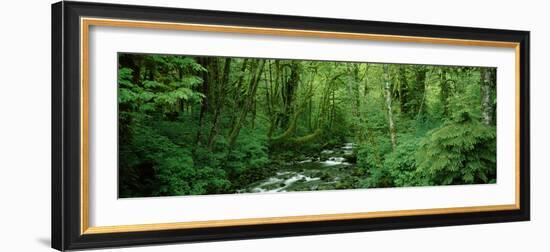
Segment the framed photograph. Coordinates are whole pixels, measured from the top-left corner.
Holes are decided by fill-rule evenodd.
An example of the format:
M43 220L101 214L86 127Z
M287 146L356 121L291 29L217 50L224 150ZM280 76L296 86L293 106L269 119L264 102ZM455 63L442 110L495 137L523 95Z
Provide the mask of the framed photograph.
M520 31L336 19L76 2L64 2L52 5L52 248L64 250L162 243L241 239L518 221L529 221L529 31Z

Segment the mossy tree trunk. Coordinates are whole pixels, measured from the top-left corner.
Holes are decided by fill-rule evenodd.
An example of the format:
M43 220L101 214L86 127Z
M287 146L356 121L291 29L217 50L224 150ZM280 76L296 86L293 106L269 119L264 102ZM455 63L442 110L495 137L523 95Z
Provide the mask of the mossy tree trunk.
M389 70L389 65L384 63L383 68L383 81L385 97L385 102L387 113L388 121L388 125L390 137L392 148L392 150L395 150L397 145L396 127L395 124L394 116L392 108L392 99L390 79Z

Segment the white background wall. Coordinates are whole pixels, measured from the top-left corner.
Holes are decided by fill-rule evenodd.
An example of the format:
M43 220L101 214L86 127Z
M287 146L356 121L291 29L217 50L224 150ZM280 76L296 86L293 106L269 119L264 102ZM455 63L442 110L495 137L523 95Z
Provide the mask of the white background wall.
M532 144L532 221L528 222L388 231L270 239L124 248L115 251L300 251L520 251L549 251L548 239L550 231L550 168L547 164L550 149L546 146L550 140L548 112L550 108L549 89L550 79L548 59L550 55L550 27L546 24L549 20L545 1L495 1L463 0L457 1L417 0L413 1L401 0L354 1L350 0L326 1L285 0L257 1L234 0L230 1L198 0L118 0L117 2L233 11L389 21L531 30ZM50 0L4 1L0 11L0 193L0 251L49 251L50 231L50 6Z

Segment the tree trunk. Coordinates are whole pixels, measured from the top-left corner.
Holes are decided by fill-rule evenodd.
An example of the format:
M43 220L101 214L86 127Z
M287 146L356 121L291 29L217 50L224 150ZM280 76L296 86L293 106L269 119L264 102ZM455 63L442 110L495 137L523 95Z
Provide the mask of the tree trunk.
M260 60L259 65L251 79L249 85L244 105L239 114L238 118L236 118L235 122L230 132L229 139L229 144L231 150L233 147L240 132L240 131L248 113L252 108L255 99L257 87L265 65L265 60Z
M207 96L208 94L208 88L209 90L208 83L209 83L208 76L206 72L202 72L201 75L203 81L201 89L201 93L206 96L201 102L201 109L200 107L198 126L196 137L196 143L197 145L201 145L201 138L203 122L203 119L207 111L208 107L209 97ZM207 58L198 58L198 63L204 67L207 68L209 59Z
M208 75L209 91L207 95L208 99L211 101L209 105L210 107L209 109L214 112L212 119L212 124L208 136L208 147L211 148L217 133L218 122L220 114L220 108L219 104L220 102L220 98L218 95L218 86L221 85L219 79L220 81L219 75L218 58L212 58L209 62L207 70L208 70Z
M335 99L335 89L333 89L331 95L331 110L330 115L329 128L331 129L333 128L333 124L336 113L335 106L336 108Z
M480 84L481 98L481 104L482 120L484 124L489 125L493 124L494 119L493 112L493 108L491 100L492 94L492 88L495 82L494 83L493 69L481 68L480 70L481 80Z
M443 108L443 116L449 116L450 114L449 102L450 92L450 85L449 81L447 77L447 71L446 69L442 69L440 73L440 100L442 104Z
M392 97L390 87L390 83L389 68L388 64L384 64L383 67L384 92L385 94L386 106L388 117L388 124L390 133L390 137L392 146L392 150L396 149L397 142L396 135L396 130L394 121L394 117L392 109Z
M349 97L351 97L351 113L353 117L351 121L351 127L355 134L355 142L363 142L363 134L362 130L364 126L363 124L362 117L360 114L361 101L359 91L360 80L359 71L359 64L353 63L352 65L348 65L348 73L350 74L350 78L348 80L347 85Z
M368 63L366 63L365 71L364 82L364 89L363 94L364 98L366 98L368 94L368 88L369 78L368 71L369 73L370 64Z
M278 147L284 147L300 145L310 142L318 138L324 132L319 128L307 135L299 137L294 137L297 125L298 118L302 112L305 108L306 102L304 102L301 106L296 109L294 114L290 119L289 125L287 129L280 135L273 137L269 139L270 149L278 149Z
M367 102L369 87L368 89L369 81L369 72L370 64L366 62L365 67L365 73L363 79L364 83L363 96L362 98L363 102L358 104L360 104L359 109L360 128L361 130L358 144L362 144L366 142L369 136L368 121L368 116L366 111L366 106L368 106Z
M411 93L409 89L409 85L408 80L406 74L406 67L408 66L403 65L399 65L398 67L396 79L397 87L395 91L397 92L394 95L398 100L400 110L402 114L406 115L410 115L411 113L410 100L414 97L411 97Z
M419 104L417 103L415 107L413 112L417 112L416 117L417 121L420 117L420 116L424 114L425 110L426 94L427 96L426 87L426 77L428 70L426 67L422 67L422 68L416 70L415 89L416 95L414 96L416 100L420 100Z
M293 114L293 103L295 98L295 94L299 84L300 80L300 65L299 61L293 60L290 64L289 69L290 67L290 73L288 79L281 87L282 89L281 94L283 106L283 110L280 116L281 127L287 127L290 119L289 117Z

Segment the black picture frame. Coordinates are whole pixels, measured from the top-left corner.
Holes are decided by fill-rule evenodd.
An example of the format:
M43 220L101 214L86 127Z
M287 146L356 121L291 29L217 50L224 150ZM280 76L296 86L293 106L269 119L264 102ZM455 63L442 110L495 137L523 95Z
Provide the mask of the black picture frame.
M69 2L57 2L52 5L52 169L52 217L52 247L61 251L66 250L165 243L243 239L382 230L519 221L526 221L530 219L530 142L529 31L521 31L401 23L366 21L232 12L94 3ZM519 120L520 130L519 153L520 176L519 181L519 209L511 210L424 215L325 221L319 221L203 228L92 234L81 234L81 172L79 168L81 160L80 103L80 28L79 21L81 17L94 17L165 22L177 22L306 30L314 30L342 32L475 40L487 40L519 43L520 56Z

